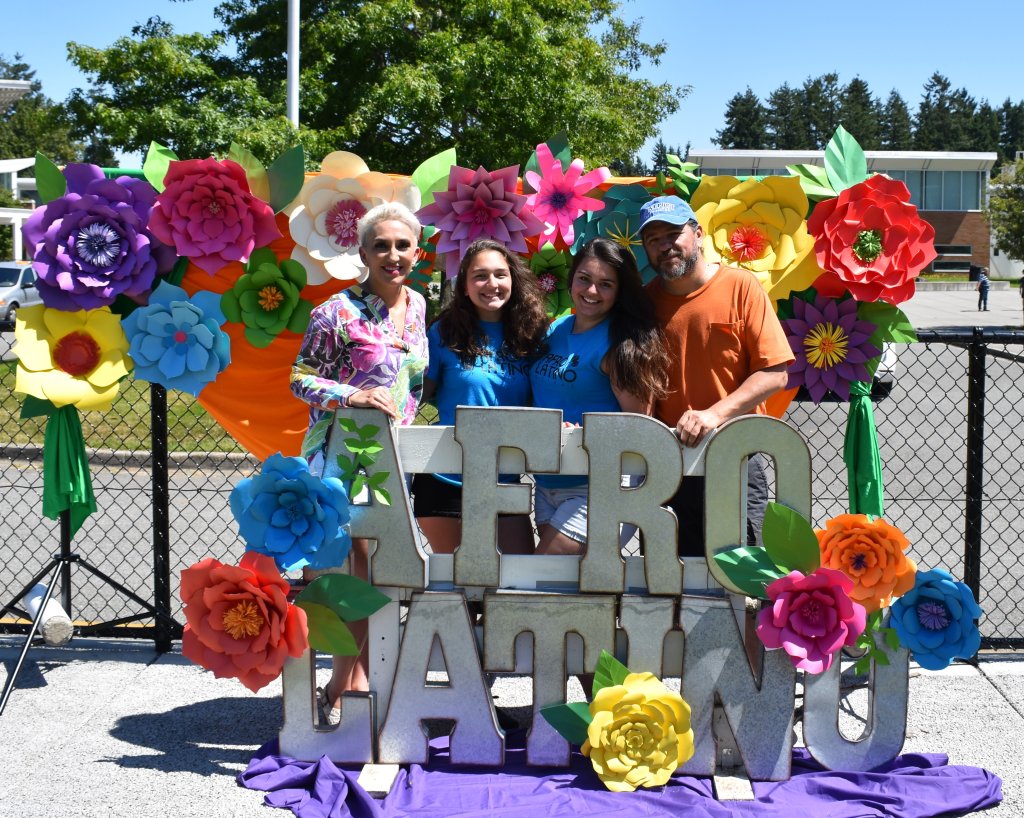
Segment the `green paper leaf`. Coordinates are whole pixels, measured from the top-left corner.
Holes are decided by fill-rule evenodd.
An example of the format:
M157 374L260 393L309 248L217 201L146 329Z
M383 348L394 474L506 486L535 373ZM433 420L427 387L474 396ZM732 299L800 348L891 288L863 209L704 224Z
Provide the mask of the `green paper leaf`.
M668 174L672 181L676 194L685 199L689 200L700 183L700 177L693 172L699 167L696 163L685 162L675 154L667 154Z
M179 257L171 271L166 275L165 280L169 283L180 287L188 267L189 262L187 257Z
M376 501L383 505L388 506L392 505L392 499L390 493L382 487L376 486L371 486L372 493Z
M337 461L339 467L341 471L341 479L345 481L353 481L358 472L358 464L346 457L339 455Z
M35 158L35 175L37 190L43 204L47 203L63 196L67 190L67 180L55 163L38 151Z
M915 343L917 339L916 332L906 315L898 308L885 302L863 302L858 304L857 315L859 319L868 321L876 325L876 329L868 339L879 349L883 349L883 343ZM867 362L866 366L870 375L874 375L881 361L881 356L877 356Z
M868 176L866 159L863 151L856 139L840 125L826 147L825 154L825 167L829 182L835 191L839 192L863 181Z
M900 645L899 637L895 628L884 628L881 632L884 637L885 643L890 650L895 651L899 649Z
M269 196L268 203L275 213L279 213L295 199L301 190L305 180L305 157L302 145L296 145L283 153L273 162L267 170L269 189Z
M568 139L567 133L563 131L553 136L545 142L553 157L559 161L563 171L567 170L572 161L571 150ZM522 171L523 183L523 189L525 193L537 192L525 181L526 171L540 172L536 149L535 149L525 164Z
M351 433L355 433L358 427L354 420L348 417L338 417L337 420L338 425L345 431Z
M165 188L164 181L171 161L177 161L178 158L173 151L155 142L151 142L143 166L143 175L158 192L162 192Z
M232 141L229 148L227 159L236 162L245 172L250 190L256 197L264 201L269 201L270 195L270 185L267 170L261 161L248 150Z
M826 199L833 198L837 195L830 182L826 169L816 165L799 164L795 165L788 165L787 169L791 175L798 177L803 191L810 201L820 201Z
M884 651L875 649L877 650L872 651L871 657L878 666L890 666L890 660L888 656Z
M571 744L582 745L588 738L587 730L592 719L587 702L574 702L549 705L540 709L541 714L550 725L564 738Z
M368 481L371 487L382 487L386 482L390 475L390 472L386 471L380 471L368 476Z
M610 652L602 650L595 671L592 688L592 696L596 696L599 691L606 687L622 684L630 672L628 668L620 662Z
M741 546L718 553L714 557L715 561L733 583L749 596L767 600L766 586L785 575L775 564L763 548L755 547Z
M308 326L312 309L314 305L309 301L301 298L289 319L287 326L288 331L298 334L304 334Z
M854 674L859 675L865 673L869 670L870 666L871 657L868 654L857 661L854 666Z
M820 566L820 551L818 538L808 521L795 511L781 504L769 502L766 509L762 532L765 549L776 565L786 571L797 570L807 575Z
M357 434L364 440L368 440L375 437L381 430L381 427L371 424L367 424L357 428Z
M363 489L366 483L366 479L364 475L358 473L353 479L351 489L349 493L350 498L359 494Z
M419 188L421 195L421 207L425 207L433 202L435 193L447 189L451 167L456 164L456 148L450 148L425 160L412 173L411 180Z
M321 652L337 656L358 656L359 648L351 631L332 609L314 602L297 600L295 604L307 613L308 637L310 647Z
M315 603L329 609L343 621L350 622L365 619L382 608L390 601L389 597L379 591L364 579L347 574L325 574L315 579L297 596L296 603Z
M58 409L51 401L43 399L30 395L25 395L20 414L20 419L26 419L50 415Z
M275 253L267 247L255 249L251 254L248 261L245 266L246 272L255 272L260 266L268 264L278 268L278 262Z

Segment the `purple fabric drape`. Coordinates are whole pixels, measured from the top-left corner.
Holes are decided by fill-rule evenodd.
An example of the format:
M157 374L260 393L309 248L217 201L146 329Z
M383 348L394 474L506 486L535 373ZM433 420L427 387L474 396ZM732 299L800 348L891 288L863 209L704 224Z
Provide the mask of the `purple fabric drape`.
M246 788L270 790L266 800L269 805L291 808L298 818L401 818L408 815L418 818L570 818L651 818L686 814L690 818L792 818L827 815L831 818L918 818L967 814L997 804L1002 799L1000 778L980 768L950 765L943 754L906 754L868 773L826 771L802 749L794 749L792 778L784 783L754 783L755 802L719 802L714 799L711 779L677 776L664 788L627 794L607 792L593 772L588 760L575 752L569 768L555 770L526 767L521 736L509 735L509 744L519 737L518 746L509 746L503 770L457 767L448 764L446 739L432 741L431 763L426 767L415 765L401 771L388 797L377 804L356 784L355 774L341 770L324 757L319 762L298 762L275 755L273 744L262 749L238 779Z

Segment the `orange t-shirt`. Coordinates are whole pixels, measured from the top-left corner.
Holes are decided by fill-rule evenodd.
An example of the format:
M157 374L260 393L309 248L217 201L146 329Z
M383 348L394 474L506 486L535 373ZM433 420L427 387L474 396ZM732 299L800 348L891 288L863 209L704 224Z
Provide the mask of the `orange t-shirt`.
M645 287L653 301L658 322L664 332L669 355L668 395L656 403L654 416L672 428L688 409L705 410L733 392L755 371L794 360L794 354L767 295L756 278L747 271L722 265L708 282L691 294L684 296L672 295L665 290L659 276ZM762 414L766 411L762 403L755 411Z

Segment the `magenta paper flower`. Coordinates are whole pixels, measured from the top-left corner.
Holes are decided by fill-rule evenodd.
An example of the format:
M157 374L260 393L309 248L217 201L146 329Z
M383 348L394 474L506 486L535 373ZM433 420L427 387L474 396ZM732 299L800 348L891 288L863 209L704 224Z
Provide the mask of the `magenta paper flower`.
M853 585L852 580L840 571L820 567L807 575L795 570L768 585L766 590L772 605L761 609L758 618L757 633L767 649L783 648L796 668L815 675L829 669L837 652L844 646L853 646L866 627L866 610L849 598Z
M796 358L789 368L788 389L804 385L813 401L818 403L829 389L843 400L850 400L850 381L870 381L870 375L865 364L882 352L868 340L877 327L870 322L857 319L857 301L849 298L841 301L816 295L813 304L799 297L792 298L794 317L781 322Z
M573 160L567 171L563 171L560 160L553 156L547 144L541 143L536 148L539 172L527 171L524 175L525 181L537 192L527 196L527 205L545 226L539 244L550 242L559 250L568 250L574 240L573 221L587 211L595 211L604 208L604 201L584 195L611 177L611 173L607 167L601 167L582 175L584 164L580 159Z
M524 238L539 234L544 228L543 223L526 208L527 196L517 193L519 165L511 166L490 173L481 166L475 171L455 165L450 169L448 190L436 193L432 204L421 209L417 214L422 223L435 226L439 232L437 253L447 253L446 272L448 279L456 277L461 259L470 244L476 239L487 238L500 242L514 252L527 253L528 248Z
M271 206L251 193L244 169L234 161L210 159L171 161L165 179L165 189L158 196L150 218L150 231L163 242L173 245L179 256L184 256L211 275L215 274L229 262L246 262L254 249L265 246L280 235Z

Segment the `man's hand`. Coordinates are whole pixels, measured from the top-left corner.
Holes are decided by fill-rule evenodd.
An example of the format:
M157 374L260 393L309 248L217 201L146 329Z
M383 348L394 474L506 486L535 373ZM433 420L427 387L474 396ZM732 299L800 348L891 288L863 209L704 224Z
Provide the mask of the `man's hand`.
M691 447L695 446L710 432L716 429L724 421L714 410L690 410L686 411L680 418L675 429L677 435L684 446Z

